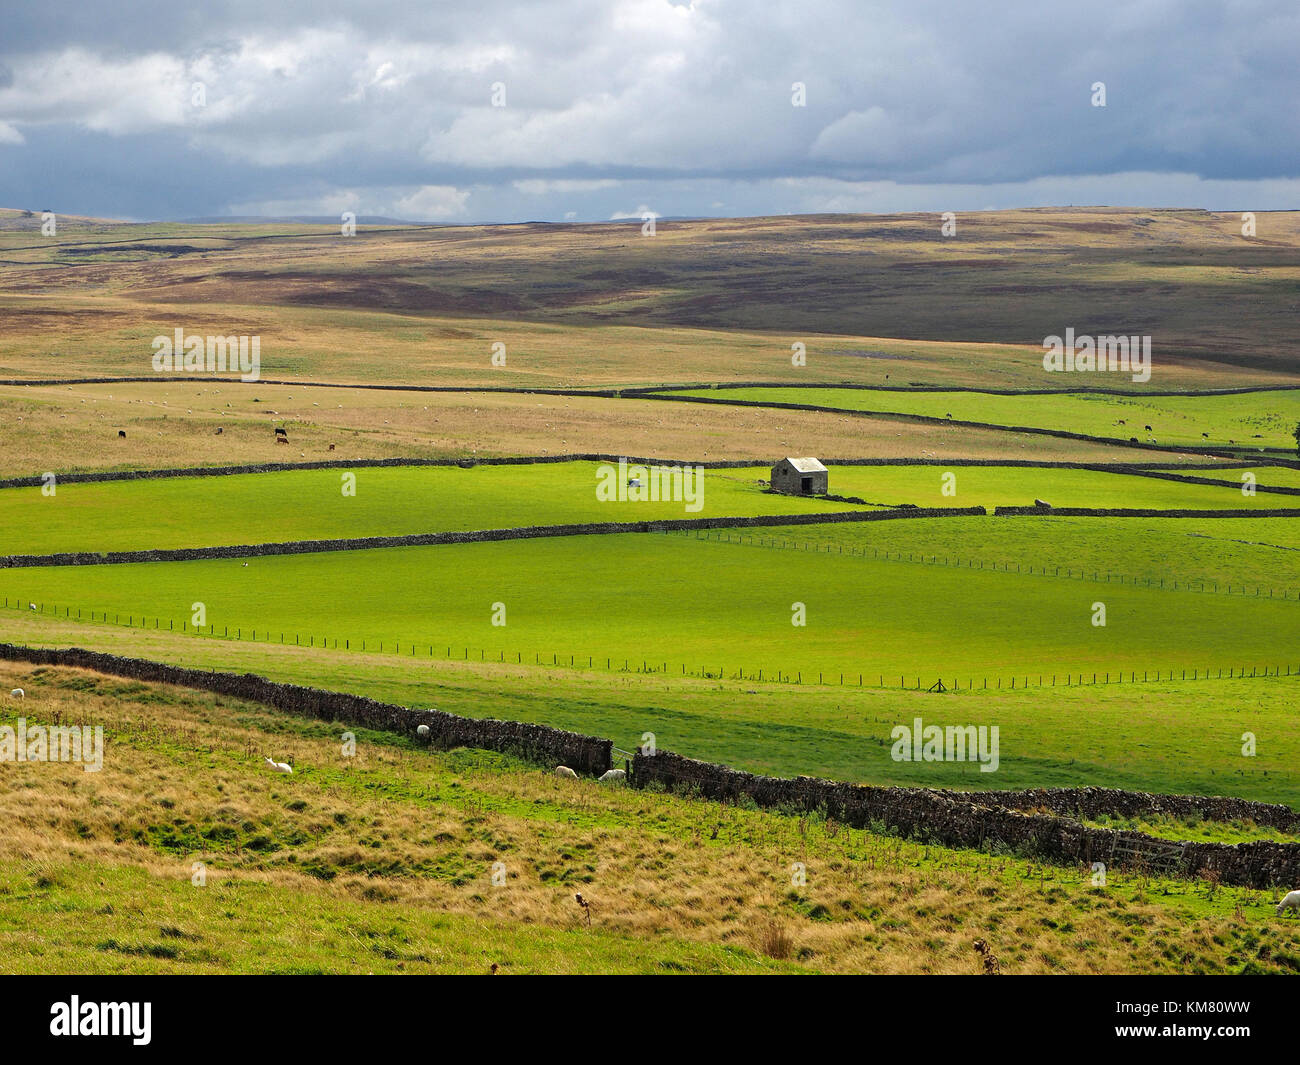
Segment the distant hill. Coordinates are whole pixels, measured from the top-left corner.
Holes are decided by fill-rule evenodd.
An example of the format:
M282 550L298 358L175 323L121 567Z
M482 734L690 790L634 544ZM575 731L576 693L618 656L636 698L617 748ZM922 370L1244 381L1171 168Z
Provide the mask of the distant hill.
M309 215L296 216L278 215L262 216L256 215L231 215L227 216L206 216L177 220L177 224L209 225L214 224L288 224L339 225L341 220L338 215L315 216ZM361 215L356 218L357 225L418 226L429 224L383 216L369 216Z

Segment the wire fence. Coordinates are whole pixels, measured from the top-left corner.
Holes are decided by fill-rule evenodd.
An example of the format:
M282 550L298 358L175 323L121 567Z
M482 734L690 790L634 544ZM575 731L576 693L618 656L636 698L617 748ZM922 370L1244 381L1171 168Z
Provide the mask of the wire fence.
M115 611L78 608L4 597L4 608L56 618L214 639L454 662L459 661L596 671L620 675L653 675L793 686L847 687L936 692L983 691L1141 683L1254 679L1300 676L1300 665L1250 664L1221 667L1205 666L1136 669L1015 672L1009 675L884 673L879 670L864 671L796 670L724 665L690 667L686 664L625 656L491 649L423 640L354 638L223 625L219 634L215 625L195 626L189 622Z
M700 540L772 549L857 557L866 559L942 566L959 569L1074 579L1094 583L1112 583L1136 587L1268 599L1300 601L1300 590L1271 588L1203 579L1151 578L1084 568L1038 565L956 558L931 553L882 550L876 547L857 547L834 542L798 541L774 537L758 537L722 530L668 530L663 534Z

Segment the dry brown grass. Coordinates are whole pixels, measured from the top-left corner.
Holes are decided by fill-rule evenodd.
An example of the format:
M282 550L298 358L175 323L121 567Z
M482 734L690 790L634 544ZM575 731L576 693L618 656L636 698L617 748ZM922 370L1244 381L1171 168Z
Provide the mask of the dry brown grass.
M1133 452L1125 448L989 430L802 411L761 409L663 401L471 393L424 393L283 386L140 384L0 387L0 476L110 469L405 457L421 458L578 453L628 454L679 460L770 459L794 452L837 458L1023 458L1107 462L1131 461ZM286 425L291 446L275 444L273 426Z
M1193 884L1139 885L1114 876L1108 889L1089 888L1085 872L1048 868L1020 859L943 850L818 822L558 778L474 752L433 754L361 739L355 759L341 757L339 728L303 722L212 696L70 672L0 665L0 687L25 686L29 699L4 706L5 718L102 724L110 738L103 772L88 774L76 766L3 765L1 867L56 882L68 864L136 867L159 879L188 878L192 861L204 861L211 880L255 880L284 893L284 922L294 921L295 899L322 893L415 912L460 914L485 922L567 929L586 927L574 892L589 900L592 928L648 940L664 937L749 948L827 971L974 973L985 965L970 943L983 938L1006 972L1213 971L1239 965L1262 932L1278 966L1296 953L1297 936L1269 930L1266 896L1222 888L1211 898ZM270 774L260 762L264 754L295 763L291 778ZM807 868L807 886L792 887L790 866L799 861ZM505 863L506 885L492 886L495 862ZM140 920L157 923L167 915L150 913Z
M266 376L431 383L614 384L765 379L951 384L1043 387L1041 337L1065 329L1152 333L1163 387L1231 387L1254 381L1295 380L1294 285L1299 279L1300 213L1260 213L1258 238L1242 238L1239 215L1184 210L1054 209L962 215L957 238L942 239L936 215L834 216L665 222L652 240L625 225L437 227L340 237L332 226L109 227L68 221L56 242L0 228L0 375L148 373L149 339L178 325L192 331L261 334ZM489 344L507 343L508 370L489 368ZM790 366L790 343L808 343L808 368ZM148 249L164 240L183 250L173 258ZM144 247L100 245L136 237Z

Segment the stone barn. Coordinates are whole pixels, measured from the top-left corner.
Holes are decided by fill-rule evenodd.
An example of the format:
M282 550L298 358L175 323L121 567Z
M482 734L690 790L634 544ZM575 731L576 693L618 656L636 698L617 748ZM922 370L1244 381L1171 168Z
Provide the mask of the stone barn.
M810 457L800 458L787 457L772 467L770 484L773 491L786 494L801 495L827 494L828 490L828 470L818 459Z

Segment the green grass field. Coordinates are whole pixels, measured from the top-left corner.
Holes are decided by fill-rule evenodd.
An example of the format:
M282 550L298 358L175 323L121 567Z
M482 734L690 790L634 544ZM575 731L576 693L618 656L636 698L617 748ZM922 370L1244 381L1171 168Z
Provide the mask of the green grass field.
M772 540L799 550L852 551L908 564L1002 569L1069 574L1105 584L1111 581L1187 586L1250 596L1295 598L1300 586L1300 523L1290 517L1232 518L1153 518L1032 516L1027 518L966 516L854 525L813 524L796 527L777 526L722 533L738 540Z
M1300 498L1267 493L1247 495L1227 481L1223 488L1175 482L1117 472L1023 467L958 467L939 464L931 466L869 467L859 466L830 466L831 490L837 494L854 496L888 505L911 503L923 507L954 506L1032 506L1039 497L1057 507L1194 509L1294 508L1300 515Z
M853 509L853 505L769 493L764 468L708 469L694 485L698 505L667 501L599 499L600 463L566 463L513 466L360 468L61 485L52 496L37 487L5 490L0 511L0 551L11 554L210 546L597 522L800 514ZM1030 505L1040 496L1057 506L1223 509L1300 506L1300 498L1266 494L1245 496L1226 481L1224 488L1181 483L1122 473L1019 467L834 467L831 472L833 492L865 499L871 506L911 503L924 507Z
M771 494L760 485L766 469L706 470L701 481L691 480L698 507L683 501L599 499L596 491L604 480L597 462L509 466L356 468L62 485L52 497L37 488L6 490L0 501L0 551L12 554L69 550L131 550L505 528L518 526L815 513L853 509L843 504ZM1229 495L1207 487L1206 494Z
M506 756L476 751L430 752L399 737L357 729L355 755L343 757L336 726L217 696L60 669L31 669L3 663L3 685L26 685L30 720L97 721L106 729L103 771L86 775L79 766L27 763L6 768L9 784L0 794L0 958L7 973L489 973L661 973L860 972L975 973L982 967L971 940L984 937L1008 973L1197 972L1286 972L1300 969L1300 932L1273 917L1276 893L1113 872L1099 888L1087 869L1056 867L1013 853L952 850L804 817L556 777ZM292 777L269 775L260 762L264 750L295 763ZM590 905L590 924L573 897L579 890ZM802 863L807 882L791 882L794 862ZM14 708L2 706L0 723L13 724Z
M938 694L899 689L744 681L572 668L416 657L387 643L384 653L287 646L187 636L12 612L4 620L9 637L33 645L77 646L235 672L252 671L291 682L351 691L410 706L434 706L461 714L538 722L610 738L629 751L651 730L663 748L760 772L786 776L809 774L859 782L972 789L1097 785L1182 794L1227 794L1275 802L1292 803L1300 783L1300 741L1294 728L1295 677L1168 681L1066 687L994 688ZM933 722L998 725L1003 737L999 770L987 774L971 763L897 763L890 758L890 730L917 717ZM1242 733L1249 728L1260 740L1256 757L1242 757Z
M1240 490L1246 474L1253 475L1258 485L1266 485L1279 487L1300 488L1300 469L1273 465L1268 466L1249 466L1215 469L1202 469L1162 470L1161 472L1220 480L1227 484ZM1288 505L1280 497L1274 496L1283 505Z
M652 242L627 225L369 229L342 243L329 227L124 225L66 218L55 243L31 238L31 220L0 210L0 376L30 383L0 386L0 469L12 477L54 472L58 490L0 489L0 563L6 555L178 548L673 518L766 517L885 507L1025 506L1296 512L1285 517L960 517L603 535L184 562L0 569L0 639L37 646L75 646L346 691L406 705L573 729L633 750L649 731L660 748L761 773L960 790L1095 786L1295 803L1300 790L1300 497L1240 490L1245 472L1265 486L1300 487L1300 470L1267 464L1294 454L1300 407L1292 324L1300 212L1265 216L1270 242L1243 243L1236 218L1199 211L1072 210L975 215L963 220L960 260L922 216L665 222ZM979 972L971 941L984 938L1008 972L1300 972L1300 937L1273 920L1275 894L1134 875L1094 888L1085 868L1055 868L999 846L960 852L803 816L557 778L550 769L475 750L432 752L362 729L357 759L340 756L339 727L208 694L4 662L0 721L100 721L110 739L103 773L35 764L0 766L0 969L9 972L684 972ZM764 465L706 470L701 505L599 500L595 463L336 469L79 484L56 480L76 470L374 459L624 453ZM1038 334L1087 325L1098 306L1159 336L1153 379L1043 372ZM147 373L151 336L185 331L262 335L264 381L31 382ZM999 729L999 763L894 761L891 732L915 721ZM831 492L866 505L767 493L768 463L810 453L829 461ZM1014 461L1155 462L1128 440L1157 441L1200 485L1135 472L1014 466ZM1228 842L1279 837L1252 824L1107 820L1167 838ZM961 392L1045 387L1118 387L1125 395ZM638 385L754 406L646 398ZM1233 395L1150 395L1151 389L1261 388ZM620 391L603 397L521 391L546 386ZM1012 431L1001 425L1086 434L1102 443ZM293 776L269 776L263 755L292 760ZM899 458L926 465L842 465L832 460ZM1233 467L1210 469L1209 447L1231 451ZM829 406L829 414L771 408L780 402ZM401 390L324 387L329 382L400 385ZM793 861L807 863L808 885L790 883Z
M831 551L812 553L670 535L620 534L506 542L208 561L21 569L5 575L5 595L52 610L159 619L180 629L200 602L216 632L261 633L262 639L398 642L445 658L448 648L473 648L492 658L588 660L604 667L717 673L889 677L888 684L983 679L1078 673L1295 665L1298 602L1064 579L1058 576L942 566L909 566ZM1105 603L1106 627L1092 625L1096 603ZM807 624L794 626L795 604L804 604Z
M1050 395L1003 395L974 392L909 392L863 389L757 387L685 390L672 394L754 402L779 402L823 406L849 411L876 411L944 418L995 425L1060 430L1120 440L1156 441L1163 445L1222 446L1233 444L1239 448L1280 449L1296 454L1295 428L1300 421L1300 390L1267 391L1208 396L1160 396L1065 393ZM1119 387L1097 375L1073 375L1072 381L1043 381L1041 388L1053 384L1063 387Z

